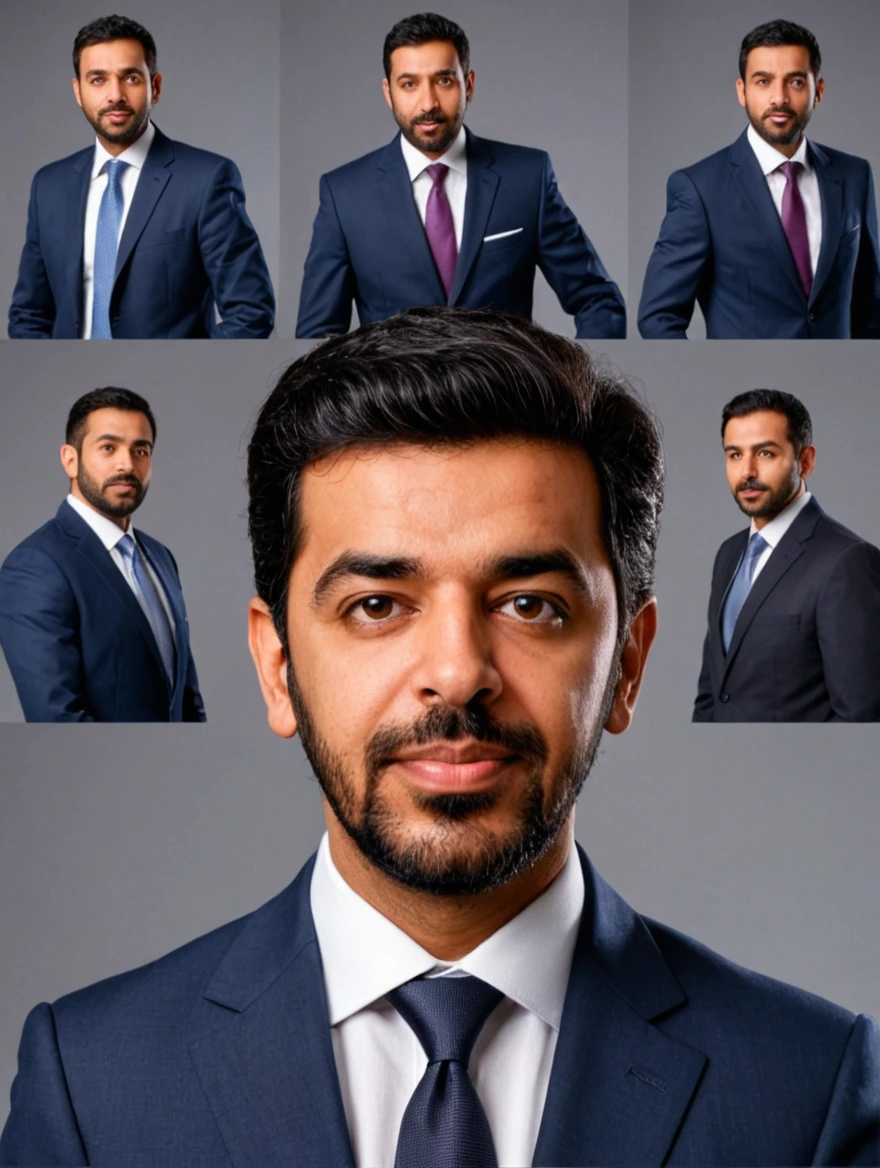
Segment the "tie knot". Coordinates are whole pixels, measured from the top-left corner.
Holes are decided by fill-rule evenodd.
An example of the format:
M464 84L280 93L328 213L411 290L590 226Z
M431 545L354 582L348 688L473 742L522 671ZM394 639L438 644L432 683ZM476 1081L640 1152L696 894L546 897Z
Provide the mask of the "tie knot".
M803 168L803 163L796 161L787 161L779 166L779 170L783 173L787 182L797 182L799 173Z
M134 538L131 532L126 532L116 545L117 548L124 558L130 562L133 561L137 548Z
M449 169L447 165L440 163L435 163L427 168L427 172L431 176L434 187L442 186Z
M128 167L128 163L118 159L109 159L104 164L101 171L108 176L108 183L115 185L119 180L123 171Z
M467 1065L474 1045L489 1015L503 998L502 992L473 976L458 977L446 976L433 978L421 978L408 982L389 993L387 999L415 1032L428 1057L429 1063L451 1060Z

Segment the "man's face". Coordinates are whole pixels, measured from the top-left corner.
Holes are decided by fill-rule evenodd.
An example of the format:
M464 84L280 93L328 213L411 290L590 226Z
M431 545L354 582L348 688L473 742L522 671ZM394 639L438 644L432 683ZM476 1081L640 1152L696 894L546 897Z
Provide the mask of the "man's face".
M125 519L140 506L147 492L150 478L153 446L153 435L149 420L141 412L102 407L88 415L80 451L70 444L61 448L62 463L71 481L72 493L92 506L96 511L116 521Z
M79 75L73 79L74 94L85 116L108 151L115 156L139 138L147 125L153 104L159 99L162 79L159 73L150 78L142 45L136 40L118 40L87 46L80 56Z
M416 148L432 158L440 157L457 137L463 123L467 105L473 93L474 76L472 71L465 77L452 42L438 41L416 46L399 47L391 55L391 78L383 80L385 98L404 137Z
M604 726L617 733L628 725L648 644L617 649L617 605L614 577L602 534L599 489L592 465L582 452L558 445L492 441L465 449L406 446L340 454L313 465L303 476L301 499L304 541L291 574L287 615L292 677L288 678L282 654L255 652L274 730L284 735L298 731L330 806L330 837L353 840L366 860L410 887L448 896L488 890L524 871L556 841L570 817Z
M742 511L754 520L759 528L776 516L802 491L804 479L812 472L815 455L815 447L805 447L797 457L789 437L787 417L779 412L767 410L732 419L727 423L723 437L728 481L735 500Z
M752 126L763 139L778 149L798 146L815 107L821 99L824 89L824 79L817 79L811 71L809 52L804 46L755 47L748 55L746 63L746 78L737 80L738 101L745 109Z

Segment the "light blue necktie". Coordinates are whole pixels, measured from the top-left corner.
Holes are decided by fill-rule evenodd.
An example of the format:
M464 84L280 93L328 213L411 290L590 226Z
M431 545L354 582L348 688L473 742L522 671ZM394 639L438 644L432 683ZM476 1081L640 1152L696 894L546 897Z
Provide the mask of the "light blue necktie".
M759 532L753 532L727 594L722 617L722 637L726 654L732 639L735 625L751 589L756 564L763 551L769 546Z
M111 297L114 283L120 224L122 219L124 201L121 186L121 176L128 163L117 160L107 160L101 171L107 174L107 184L100 203L97 223L93 270L93 302L91 339L112 339L109 314Z
M173 687L175 675L175 649L167 615L155 585L145 565L140 551L130 531L116 545L127 564L136 587L136 596L153 631L168 678Z

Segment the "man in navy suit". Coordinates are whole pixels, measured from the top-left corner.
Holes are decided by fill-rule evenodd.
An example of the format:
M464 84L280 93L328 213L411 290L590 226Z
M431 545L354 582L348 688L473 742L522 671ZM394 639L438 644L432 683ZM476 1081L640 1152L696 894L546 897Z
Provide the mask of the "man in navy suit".
M876 1023L729 963L678 933L640 917L604 883L573 843L574 807L604 730L620 734L631 721L657 619L652 583L664 475L656 425L625 381L576 345L515 317L420 308L329 341L290 365L261 410L249 448L250 525L258 596L250 604L250 642L273 731L286 739L298 733L325 796L327 835L292 885L264 907L152 964L34 1009L25 1026L10 1118L0 1143L0 1164L313 1166L538 1165L876 1164L880 1155L880 1037Z
M0 640L27 722L205 721L205 713L190 645L188 625L176 562L167 548L131 525L131 516L142 502L149 485L156 423L147 401L129 390L105 387L82 396L71 408L60 459L70 480L70 492L55 517L17 546L0 567Z
M361 324L383 319L412 306L443 305L496 309L531 318L535 270L540 268L566 312L574 316L578 338L625 337L625 307L620 293L559 191L549 156L543 151L480 139L462 126L474 88L467 37L457 24L430 12L406 18L392 28L384 44L384 96L401 132L390 144L321 177L320 204L303 276L296 337L323 337L348 331L353 301Z
M824 92L819 46L811 32L789 21L777 20L757 27L742 40L736 91L750 124L733 145L689 167L673 173L668 182L666 215L647 269L639 310L639 330L647 338L685 338L696 301L703 311L708 338L875 338L880 336L880 254L872 173L867 161L806 140L805 129Z
M163 77L156 70L156 45L147 29L129 19L112 15L92 22L77 33L73 50L75 98L97 136L95 145L41 169L34 178L28 212L27 235L9 315L10 338L256 338L269 336L274 324L274 294L260 244L245 208L245 196L238 168L228 159L168 139L149 119L161 91Z
M880 722L880 550L826 515L805 485L815 463L811 418L802 403L791 394L773 390L756 390L737 396L723 408L722 427L728 482L738 507L752 520L749 528L724 541L715 558L709 607L709 621L693 721Z

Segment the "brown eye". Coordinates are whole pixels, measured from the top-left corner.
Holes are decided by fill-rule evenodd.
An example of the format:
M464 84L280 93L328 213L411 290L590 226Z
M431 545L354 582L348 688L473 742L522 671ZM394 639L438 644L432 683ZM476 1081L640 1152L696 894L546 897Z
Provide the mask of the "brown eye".
M387 618L393 610L394 606L393 602L389 597L381 596L369 597L359 603L364 614L375 620Z
M535 597L529 596L523 596L515 599L513 603L517 614L526 619L534 619L540 615L545 602Z
M515 597L501 605L498 610L506 616L511 616L525 623L558 627L564 623L565 614L547 599L534 595L524 594Z

